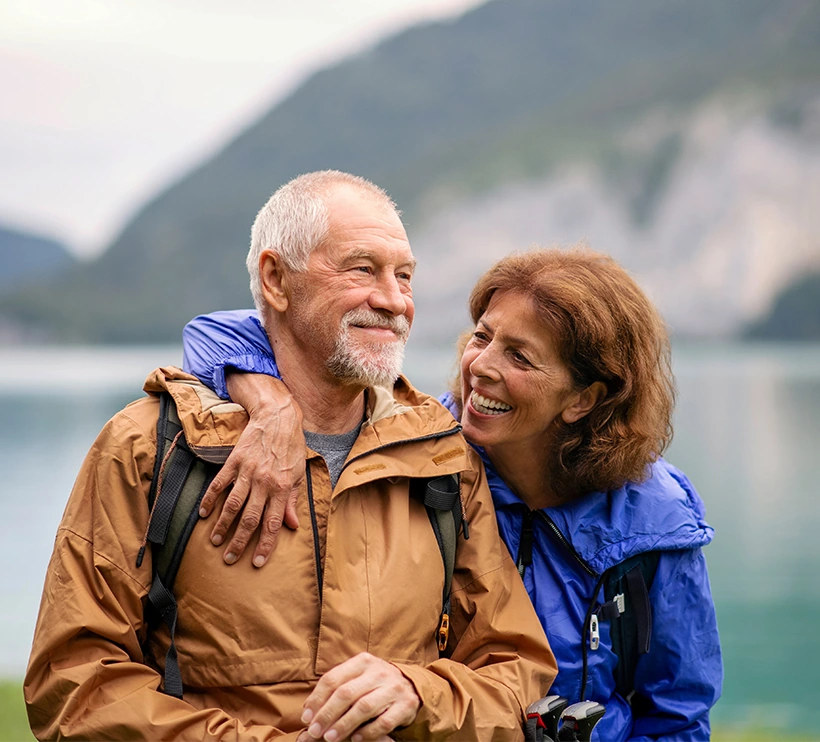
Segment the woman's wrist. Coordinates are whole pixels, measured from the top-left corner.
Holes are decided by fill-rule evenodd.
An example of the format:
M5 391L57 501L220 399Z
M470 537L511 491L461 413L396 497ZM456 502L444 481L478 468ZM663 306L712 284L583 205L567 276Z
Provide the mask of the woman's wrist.
M262 416L290 411L295 414L300 424L302 418L301 411L294 402L292 396L285 385L278 379L267 375L246 373L233 370L226 370L226 382L229 394L232 400L246 409L251 417Z

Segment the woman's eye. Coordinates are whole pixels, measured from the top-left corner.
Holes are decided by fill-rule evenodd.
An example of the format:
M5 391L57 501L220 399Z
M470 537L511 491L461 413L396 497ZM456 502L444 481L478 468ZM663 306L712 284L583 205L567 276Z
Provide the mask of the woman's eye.
M371 268L368 266L357 266L353 269L356 271L361 272L368 274L371 272Z
M528 359L519 351L512 351L511 354L514 360L518 363L522 365L526 365L528 366L532 365Z
M489 342L489 338L485 332L476 330L471 337L476 341L480 343L484 343Z

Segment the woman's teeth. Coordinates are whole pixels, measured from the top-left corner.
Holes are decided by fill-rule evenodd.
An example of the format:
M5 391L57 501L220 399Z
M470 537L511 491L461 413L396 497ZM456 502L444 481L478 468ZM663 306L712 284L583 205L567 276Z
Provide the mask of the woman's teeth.
M473 391L471 394L471 402L474 408L479 412L483 414L496 415L506 412L513 408L509 405L499 401L487 398Z

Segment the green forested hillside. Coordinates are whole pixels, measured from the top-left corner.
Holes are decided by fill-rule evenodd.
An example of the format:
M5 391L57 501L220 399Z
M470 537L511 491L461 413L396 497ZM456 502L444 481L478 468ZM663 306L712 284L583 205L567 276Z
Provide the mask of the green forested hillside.
M215 156L144 206L100 260L80 267L47 291L26 292L0 300L0 318L44 327L59 339L118 342L176 340L183 323L195 313L250 304L243 261L253 215L277 186L303 171L337 167L366 176L388 189L404 211L410 239L428 215L458 194L545 172L556 163L580 156L604 161L617 158L616 135L653 105L664 104L680 111L724 89L752 89L763 95L819 79L820 69L820 4L803 0L668 0L660 4L651 0L495 0L454 21L415 28L389 39L373 50L318 73Z

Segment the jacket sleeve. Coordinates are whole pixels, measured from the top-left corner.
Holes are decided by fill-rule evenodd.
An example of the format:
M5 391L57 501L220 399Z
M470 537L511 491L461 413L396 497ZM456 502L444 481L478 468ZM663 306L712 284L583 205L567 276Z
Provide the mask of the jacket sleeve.
M557 673L555 659L519 575L498 533L490 492L482 467L474 483L463 482L464 508L469 521L470 539L459 538L452 594L451 635L446 658L439 659L426 666L398 665L422 699L422 706L414 724L403 731L393 733L396 739L436 739L493 740L522 740L524 713L528 705L546 694Z
M230 367L244 372L266 374L280 378L268 337L255 310L233 310L201 315L190 321L183 330L183 367L185 371L196 376L223 399L229 399L225 378L225 368Z
M687 740L706 740L710 738L709 711L721 694L723 670L715 610L710 588L705 558L701 549L663 552L650 593L653 609L652 650L638 660L635 677L636 689L649 703L646 712L636 713L631 739L643 741L662 739Z
M153 468L154 444L125 413L120 413L104 428L84 462L61 522L48 570L24 686L30 725L38 739L258 740L295 739L298 733L286 734L272 727L260 725L247 726L218 708L209 708L206 701L199 707L159 692L160 675L145 662L140 639L144 639L143 608L151 577L150 557L139 571L135 565L136 554L148 516L146 494Z

